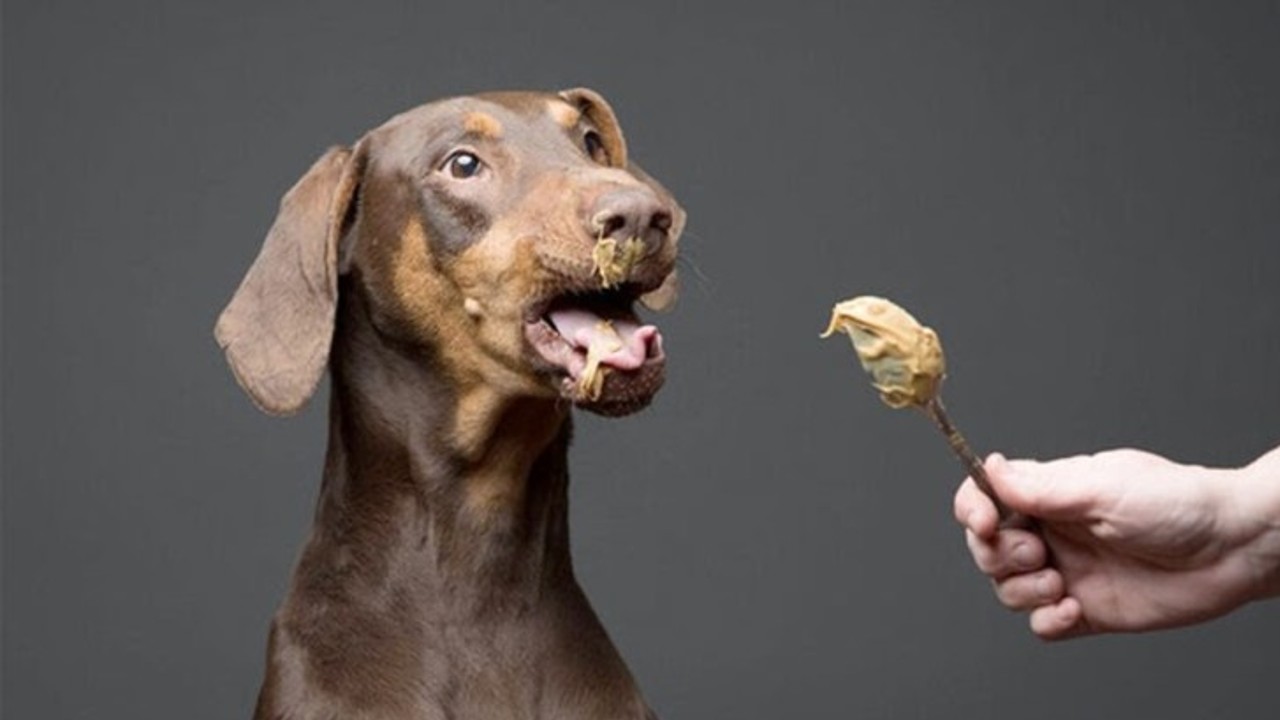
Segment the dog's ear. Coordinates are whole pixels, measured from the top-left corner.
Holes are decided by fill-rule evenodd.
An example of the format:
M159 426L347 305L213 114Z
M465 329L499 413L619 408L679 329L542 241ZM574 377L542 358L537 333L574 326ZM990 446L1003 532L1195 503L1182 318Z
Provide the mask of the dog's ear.
M614 166L626 168L628 164L627 147L618 121L612 108L598 92L587 88L575 88L559 92L560 97L578 109L596 128Z
M310 397L326 367L334 327L338 291L339 241L349 226L366 156L363 142L354 149L335 147L326 152L283 197L277 216L254 263L216 323L215 334L239 383L263 411L279 415L295 413Z

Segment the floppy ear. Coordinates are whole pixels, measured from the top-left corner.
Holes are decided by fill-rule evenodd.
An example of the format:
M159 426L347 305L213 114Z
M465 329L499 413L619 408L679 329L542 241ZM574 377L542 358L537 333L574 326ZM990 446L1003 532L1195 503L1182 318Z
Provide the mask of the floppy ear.
M599 93L588 88L574 88L559 92L559 96L579 110L597 129L614 167L628 167L627 147L615 114L611 107Z
M284 196L277 216L257 257L215 325L215 335L237 379L260 409L278 415L295 413L312 394L327 364L336 313L339 241L344 232L365 162L363 144L354 149L335 147L326 152Z

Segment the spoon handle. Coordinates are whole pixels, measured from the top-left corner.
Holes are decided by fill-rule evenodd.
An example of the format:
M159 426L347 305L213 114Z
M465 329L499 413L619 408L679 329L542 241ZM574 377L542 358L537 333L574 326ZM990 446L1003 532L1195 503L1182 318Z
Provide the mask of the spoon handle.
M1002 527L1028 527L1030 523L1029 519L1022 515L1013 511L1001 500L992 487L982 461L974 452L947 414L939 396L935 396L920 408L946 437L949 446L965 467L969 475L982 492L986 494L995 504Z

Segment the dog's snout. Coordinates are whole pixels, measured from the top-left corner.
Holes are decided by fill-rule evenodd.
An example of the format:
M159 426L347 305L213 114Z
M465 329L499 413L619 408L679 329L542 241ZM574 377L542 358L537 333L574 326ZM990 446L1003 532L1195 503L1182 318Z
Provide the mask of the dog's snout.
M673 224L673 210L662 202L653 192L646 188L626 188L612 191L599 196L590 215L590 228L592 235L598 238L614 238L620 240L639 238L653 247L665 240Z

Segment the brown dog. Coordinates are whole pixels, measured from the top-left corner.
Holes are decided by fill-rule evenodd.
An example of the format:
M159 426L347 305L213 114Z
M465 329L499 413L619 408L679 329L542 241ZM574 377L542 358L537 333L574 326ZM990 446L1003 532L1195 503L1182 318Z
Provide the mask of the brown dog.
M664 357L657 329L639 324L632 309L635 300L669 294L683 213L668 192L632 164L613 112L599 94L580 89L555 94L501 93L440 101L400 114L347 148L331 148L286 195L260 254L217 323L216 334L240 383L265 412L293 413L307 400L327 366L332 378L329 443L314 527L270 632L266 673L255 718L322 718L644 718L653 716L573 576L567 528L567 462L571 404L611 416L644 408L662 383ZM643 249L605 284L592 251L609 239ZM607 331L607 320L618 334L599 363L608 370L603 387L585 390L586 348Z

